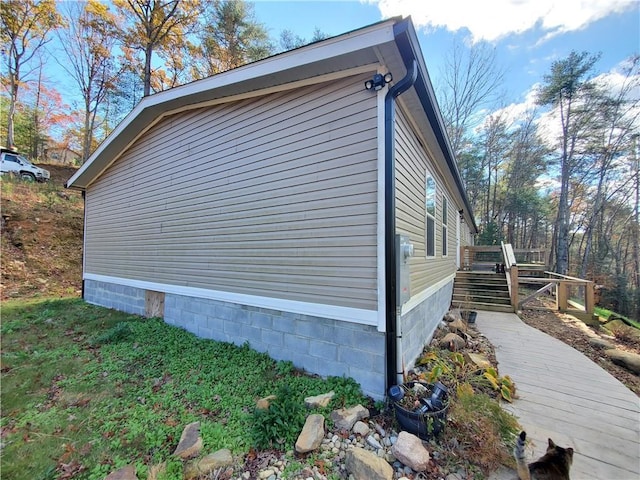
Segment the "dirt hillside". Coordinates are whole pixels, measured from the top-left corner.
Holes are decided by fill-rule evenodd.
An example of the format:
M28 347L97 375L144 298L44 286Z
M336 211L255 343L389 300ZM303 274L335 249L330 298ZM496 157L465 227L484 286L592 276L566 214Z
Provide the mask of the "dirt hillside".
M83 202L80 192L64 189L64 183L75 173L76 168L51 165L41 165L51 172L51 181L45 184L24 182L6 175L1 178L1 206L2 220L0 252L1 268L0 298L5 299L13 298L79 296L81 288L82 262Z

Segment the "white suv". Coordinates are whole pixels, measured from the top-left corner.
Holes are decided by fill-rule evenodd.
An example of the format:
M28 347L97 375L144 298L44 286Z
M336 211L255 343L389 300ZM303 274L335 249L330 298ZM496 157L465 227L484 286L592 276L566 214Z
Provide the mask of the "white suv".
M6 173L12 173L27 181L34 181L45 182L49 180L50 176L50 172L44 169L38 167L32 164L25 158L16 152L8 149L0 148L0 175Z

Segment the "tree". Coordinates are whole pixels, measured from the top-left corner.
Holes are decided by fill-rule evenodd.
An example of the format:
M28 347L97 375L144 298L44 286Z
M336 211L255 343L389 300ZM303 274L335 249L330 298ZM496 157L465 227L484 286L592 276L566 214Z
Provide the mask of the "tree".
M308 40L295 34L292 30L286 29L280 32L279 43L280 51L287 51L315 42L323 40L329 37L329 35L322 31L316 26L311 40Z
M205 10L200 30L201 66L198 73L202 76L208 76L228 70L269 56L273 50L268 34L264 26L256 21L252 5L242 0L216 0Z
M539 194L536 184L539 177L546 169L546 158L548 151L538 133L535 121L536 117L535 112L528 112L523 118L516 129L510 134L509 142L510 146L506 168L505 179L504 217L506 218L507 241L522 248L531 248L543 245L542 239L538 235L538 228L542 217L541 212L544 208L543 197Z
M99 110L106 98L108 92L113 86L113 82L117 75L112 58L112 50L116 41L116 17L111 13L106 5L96 0L89 0L85 3L67 3L65 15L67 25L65 29L58 30L59 39L66 56L66 61L60 63L65 70L76 82L80 90L83 101L84 113L84 119L82 141L82 162L88 158L92 150L97 116Z
M460 43L454 43L448 56L442 74L442 83L437 85L439 103L444 118L447 131L455 156L459 156L464 146L464 140L467 135L475 117L481 108L488 106L496 100L504 77L504 70L496 64L496 52L486 44L480 43L467 48Z
M10 101L7 122L7 145L10 147L14 146L14 118L21 85L30 72L25 73L23 69L27 66L32 59L50 39L50 32L61 25L61 18L56 10L55 0L3 0L0 4L0 41L8 46L9 68L9 91Z
M559 153L560 177L560 192L557 217L554 234L555 241L556 273L567 274L569 266L569 226L570 222L569 199L569 191L570 181L576 168L576 150L584 124L585 110L581 108L581 103L593 89L590 81L590 74L599 57L585 52L579 53L572 51L567 58L553 62L550 73L544 76L544 82L538 92L537 101L539 105L551 106L556 110L561 128L558 149Z
M152 61L153 53L160 48L173 48L171 42L181 42L191 30L200 14L201 7L199 0L114 0L114 4L124 18L132 18L132 23L120 33L124 44L143 53L143 93L145 97L151 93Z

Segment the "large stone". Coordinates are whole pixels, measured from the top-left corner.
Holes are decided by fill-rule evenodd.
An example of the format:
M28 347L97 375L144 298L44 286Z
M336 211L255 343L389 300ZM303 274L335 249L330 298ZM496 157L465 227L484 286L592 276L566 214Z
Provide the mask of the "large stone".
M138 480L136 473L135 465L128 465L110 473L106 478L105 476L105 480Z
M229 449L223 449L208 455L197 461L191 462L185 467L184 476L184 480L189 480L197 477L206 476L218 469L220 469L232 465L234 460Z
M203 442L200 436L200 422L193 422L185 427L183 431L178 445L173 454L183 459L186 459L194 457L200 454L203 446Z
M633 353L615 349L609 349L604 351L605 355L606 355L611 359L613 363L617 364L638 375L640 375L640 355Z
M588 339L589 343L589 344L596 348L603 349L613 349L614 345L609 341L603 338L599 337L592 337Z
M268 396L258 400L256 404L256 408L260 410L265 410L269 409L270 405L271 402L277 398L277 396L275 395L270 395Z
M304 401L306 407L309 408L326 407L335 395L335 391L330 391L330 392L323 394L315 396L305 398Z
M442 338L439 343L442 348L446 348L452 351L456 351L460 350L464 348L466 344L466 342L463 338L458 335L454 333L449 333Z
M393 469L387 461L371 452L367 451L362 448L352 448L346 451L345 462L346 470L356 480L393 480Z
M296 442L295 447L296 452L301 453L306 453L318 449L320 446L324 437L324 416L317 414L312 414L307 417L305 424Z
M402 463L415 471L421 472L426 470L430 460L430 456L429 452L418 437L406 431L401 431L396 442L393 446L391 450L394 456Z
M467 329L467 327L465 323L460 319L456 319L448 324L448 329L449 327L450 331L454 333L459 332L466 333Z
M459 314L457 315L450 311L444 315L444 320L449 323L456 321L454 320L459 320L460 318Z
M365 423L361 421L357 421L359 422L356 422L352 429L352 433L365 437L369 434L371 430L369 426Z
M333 411L330 418L334 423L336 429L341 430L351 431L352 428L357 421L365 419L369 417L369 411L361 405L358 405L349 409L339 409Z

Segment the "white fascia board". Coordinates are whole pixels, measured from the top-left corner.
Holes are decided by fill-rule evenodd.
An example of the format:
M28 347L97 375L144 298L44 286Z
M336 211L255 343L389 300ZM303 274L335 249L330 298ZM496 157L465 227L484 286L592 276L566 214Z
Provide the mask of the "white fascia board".
M180 86L143 98L139 103L112 132L68 182L66 186L71 187L93 163L99 160L104 151L125 129L132 128L144 129L144 125L135 125L137 120L145 110L156 107L160 110L156 116L162 116L162 105L170 101L185 98L185 104L190 96L211 90L217 90L260 77L267 78L272 74L334 58L394 40L394 19L378 24L277 55L200 80ZM98 176L105 170L101 168Z
M166 284L97 274L85 273L83 279L90 280L148 290L196 298L201 298L275 310L285 312L307 315L372 326L378 326L378 311L307 302L244 294L177 285Z

